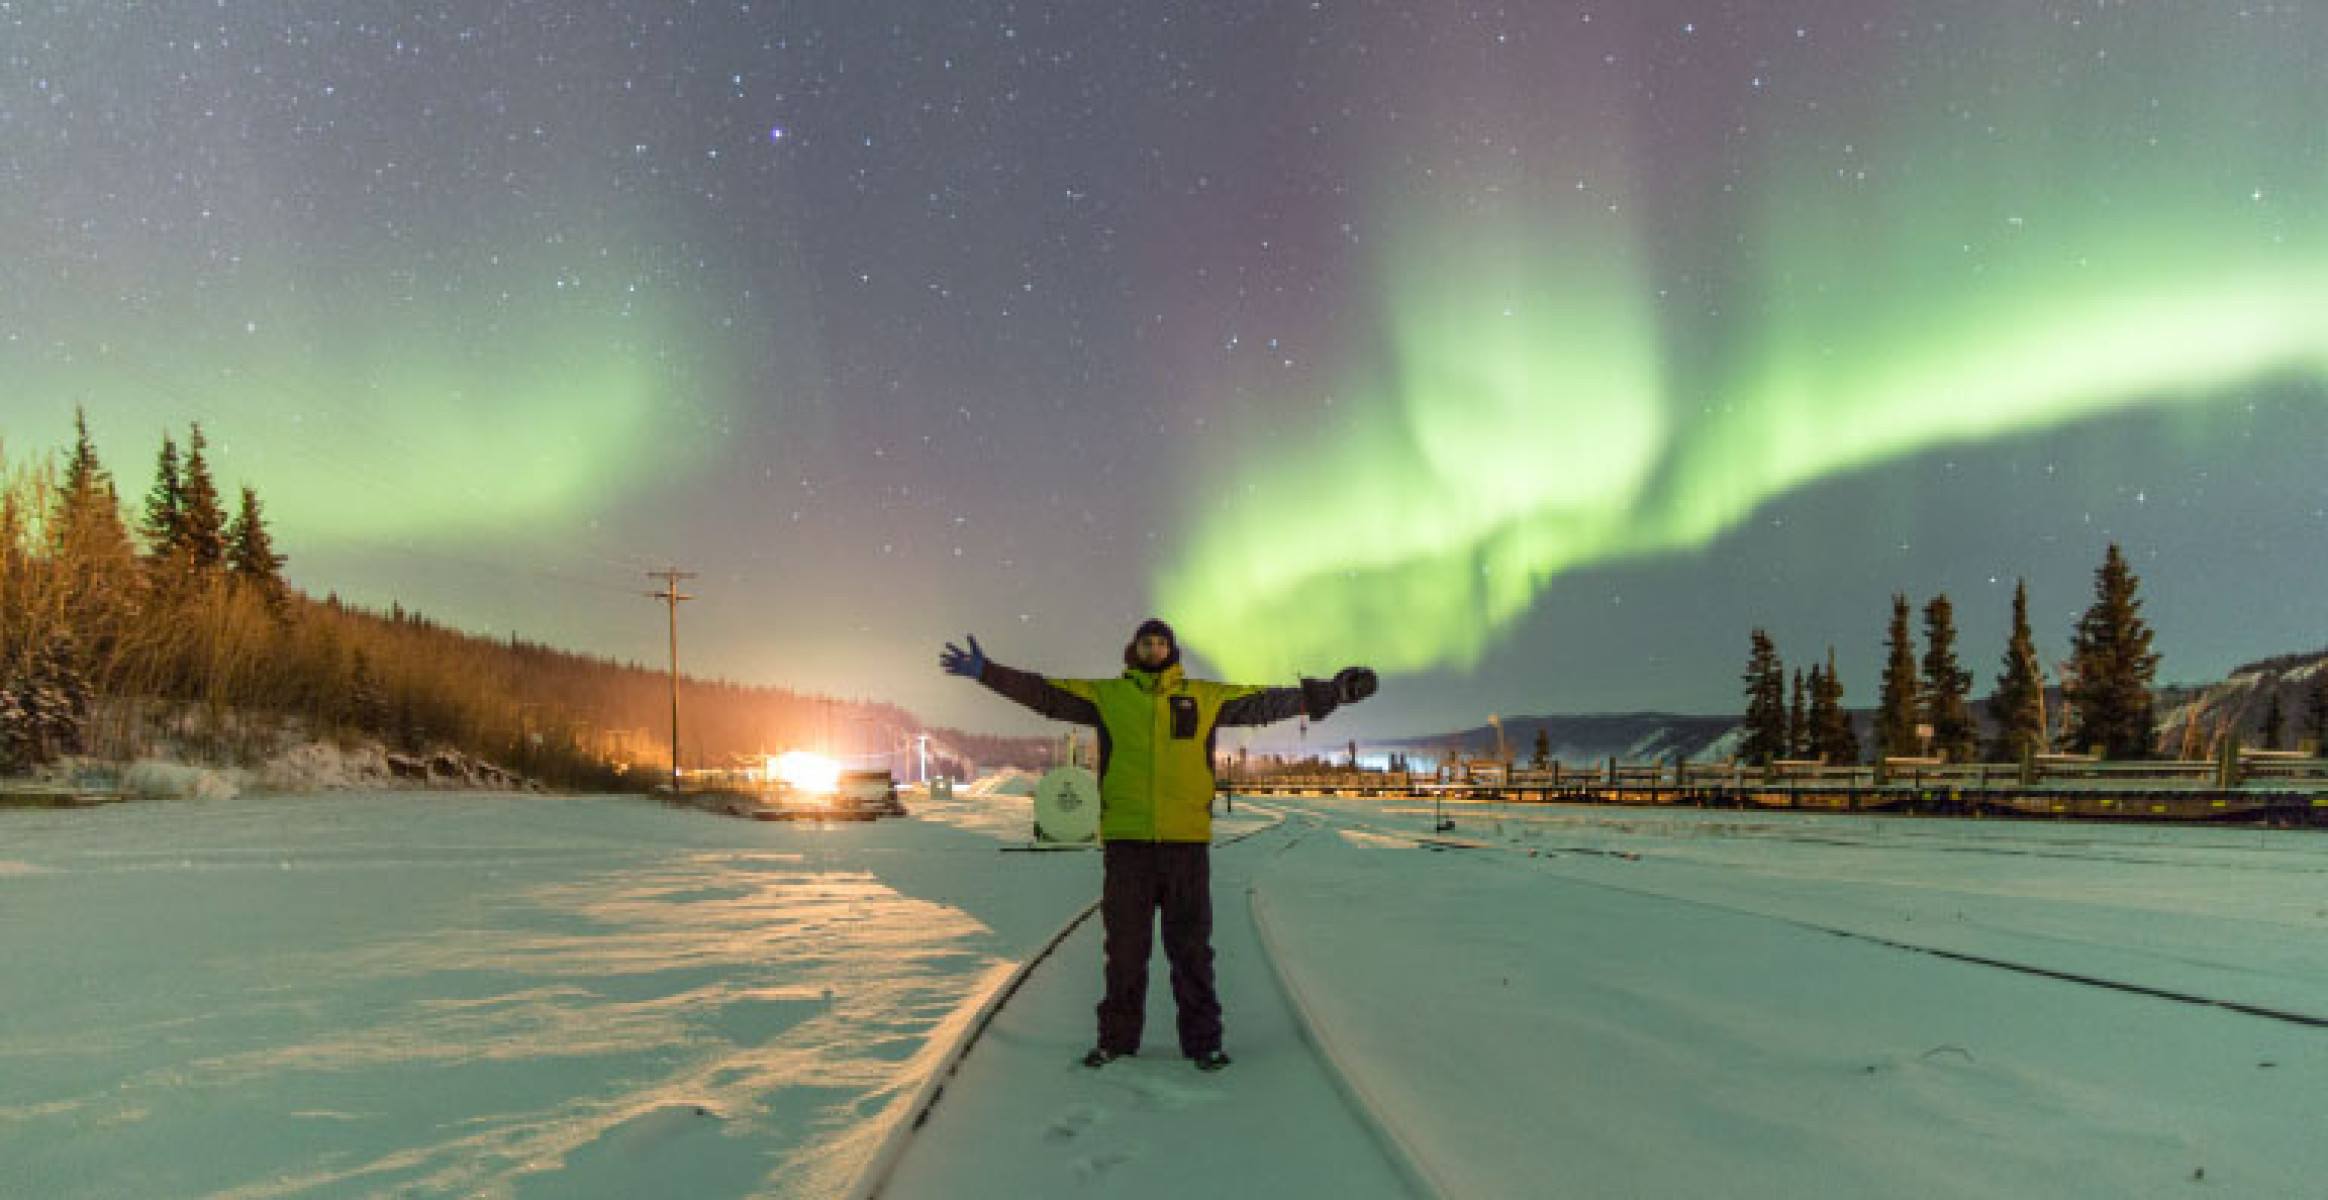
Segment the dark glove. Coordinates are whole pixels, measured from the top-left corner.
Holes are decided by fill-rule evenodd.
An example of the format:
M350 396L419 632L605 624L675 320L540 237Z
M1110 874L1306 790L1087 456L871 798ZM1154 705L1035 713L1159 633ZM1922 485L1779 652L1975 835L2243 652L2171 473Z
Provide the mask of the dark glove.
M952 643L947 643L939 661L942 669L951 674L975 680L981 678L988 661L975 637L967 637L969 648L965 651Z
M1378 676L1369 668L1353 666L1338 672L1332 682L1339 704L1350 704L1365 700L1378 690Z

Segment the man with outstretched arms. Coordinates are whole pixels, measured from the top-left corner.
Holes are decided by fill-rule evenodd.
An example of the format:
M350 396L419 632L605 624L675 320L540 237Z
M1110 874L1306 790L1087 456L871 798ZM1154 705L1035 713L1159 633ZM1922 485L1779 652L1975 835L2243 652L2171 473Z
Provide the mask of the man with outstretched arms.
M1344 669L1331 680L1304 679L1296 686L1275 688L1189 679L1183 675L1175 634L1161 619L1141 623L1124 652L1124 670L1114 678L1054 679L988 660L974 637L966 650L949 643L940 658L943 670L967 677L1047 717L1098 729L1104 879L1101 909L1105 931L1105 995L1098 1007L1098 1042L1082 1061L1093 1068L1137 1051L1140 1045L1154 916L1161 908L1164 946L1177 1007L1180 1050L1204 1071L1227 1066L1213 967L1209 870L1214 732L1223 725L1261 725L1301 715L1316 720L1374 693L1378 678L1363 666Z

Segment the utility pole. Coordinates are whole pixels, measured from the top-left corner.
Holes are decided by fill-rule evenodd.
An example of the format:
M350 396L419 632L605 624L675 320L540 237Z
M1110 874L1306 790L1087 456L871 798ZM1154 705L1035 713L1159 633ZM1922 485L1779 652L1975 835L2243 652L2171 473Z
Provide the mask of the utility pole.
M664 580L665 588L661 591L644 593L647 597L666 601L669 611L671 749L671 786L674 796L680 792L679 677L677 666L677 635L676 616L679 603L696 598L678 591L680 580L695 578L697 573L680 571L674 567L660 572L646 572L648 578Z

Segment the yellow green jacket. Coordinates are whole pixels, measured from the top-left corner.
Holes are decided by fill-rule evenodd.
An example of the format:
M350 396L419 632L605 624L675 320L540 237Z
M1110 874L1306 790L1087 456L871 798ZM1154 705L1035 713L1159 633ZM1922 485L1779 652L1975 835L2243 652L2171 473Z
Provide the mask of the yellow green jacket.
M1320 719L1337 707L1331 684L1305 679L1302 686L1277 688L1187 679L1177 663L1159 672L1127 667L1118 677L1098 679L1050 678L988 661L978 679L985 686L1046 716L1092 726L1098 729L1102 840L1113 841L1200 842L1210 841L1214 734L1222 725L1260 725L1299 715Z

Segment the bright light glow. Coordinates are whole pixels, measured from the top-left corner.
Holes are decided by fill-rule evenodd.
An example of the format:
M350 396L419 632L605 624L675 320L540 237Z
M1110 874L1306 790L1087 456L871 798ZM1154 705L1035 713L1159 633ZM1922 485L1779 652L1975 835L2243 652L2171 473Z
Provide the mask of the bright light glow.
M836 791L841 768L837 762L824 756L804 751L793 750L768 760L768 771L770 778L782 781L803 792L828 795Z

